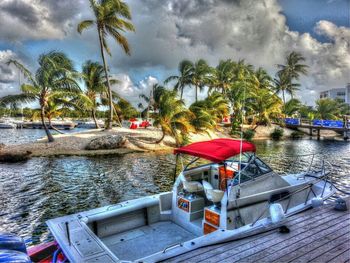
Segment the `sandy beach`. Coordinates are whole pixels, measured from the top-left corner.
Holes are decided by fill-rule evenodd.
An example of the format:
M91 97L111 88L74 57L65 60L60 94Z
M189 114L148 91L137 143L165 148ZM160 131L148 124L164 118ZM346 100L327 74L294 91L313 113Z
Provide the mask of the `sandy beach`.
M46 137L34 142L16 145L5 145L1 153L20 154L29 151L32 157L71 155L81 155L88 156L114 154L119 155L136 152L140 152L155 151L159 152L163 151L167 152L171 151L176 147L174 139L169 136L165 136L164 140L158 144L154 143L163 135L160 130L154 127L150 127L146 129L138 129L134 130L126 128L114 128L108 131L101 129L94 129L75 133L54 135L55 141L48 144ZM124 147L115 149L101 150L87 150L85 149L91 140L107 135L118 135L125 136L127 140ZM218 138L232 138L229 134L229 128L221 128L220 130L212 131L208 131L208 133L191 133L189 137L191 142L203 141ZM272 125L270 126L259 126L256 130L254 139L268 139L272 130L277 126ZM284 137L289 137L293 131L285 128ZM244 126L245 130L250 126Z
M77 133L54 135L55 141L51 143L48 143L46 138L41 139L34 142L17 145L7 145L2 149L2 153L10 153L15 154L30 151L32 157L47 156L72 155L83 155L88 156L110 154L124 154L134 152L157 151L171 151L176 146L173 138L169 136L165 136L164 140L159 144L154 144L162 135L160 130L152 127L152 128L134 130L126 128L113 128L112 130L108 131L101 129L95 129ZM89 142L93 139L108 135L118 135L125 136L127 139L126 145L122 148L106 150L87 150L85 149ZM191 134L190 137L191 142L206 140L222 137L229 137L227 133L223 132L210 132L207 134Z

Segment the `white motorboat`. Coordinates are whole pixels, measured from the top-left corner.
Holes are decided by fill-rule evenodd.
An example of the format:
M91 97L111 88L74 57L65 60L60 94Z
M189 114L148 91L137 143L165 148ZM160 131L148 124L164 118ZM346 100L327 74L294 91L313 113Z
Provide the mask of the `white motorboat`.
M17 128L17 124L11 121L13 120L10 119L1 119L0 122L0 129L15 129Z
M175 150L177 161L183 159L184 155L193 157L175 179L172 191L145 197L54 219L47 221L49 228L65 257L71 262L157 262L205 246L238 239L282 226L286 218L313 206L321 205L325 199L331 196L335 190L330 182L325 167L313 171L311 163L303 173L282 175L277 174L255 154L255 147L252 143L229 139L217 139L209 141L194 143ZM200 158L210 162L196 166Z

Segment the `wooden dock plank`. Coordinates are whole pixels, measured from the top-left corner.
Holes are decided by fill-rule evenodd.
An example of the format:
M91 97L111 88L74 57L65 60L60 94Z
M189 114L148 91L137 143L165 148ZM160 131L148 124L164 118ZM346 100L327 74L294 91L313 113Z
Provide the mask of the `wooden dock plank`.
M311 252L327 244L332 242L339 237L343 236L344 232L343 228L347 225L347 221L343 221L323 231L315 234L312 236L307 237L301 241L296 243L281 250L266 258L267 261L276 262L287 262L292 261L299 257Z
M209 258L210 258L228 251L229 250L234 250L238 252L238 249L250 248L254 242L259 242L259 243L267 241L271 239L271 234L278 230L274 230L266 233L261 234L257 236L250 237L240 240L222 244L207 247L198 249L189 253L184 254L171 259L165 262L199 262L206 259L209 263ZM329 211L313 210L311 209L306 211L302 214L292 216L288 220L288 226L299 224L306 220L309 220L310 216L313 215L313 220L320 220L326 216Z
M345 262L349 262L350 260L350 251L349 249L335 257L329 261L327 262L330 263L334 263ZM350 244L347 245L350 246Z
M305 255L292 262L309 262L307 261L316 262L327 262L331 260L336 256L345 252L349 250L349 240L348 233L344 233L343 235L337 238L317 249L308 254Z
M252 262L256 262L267 256L276 252L280 249L293 243L307 235L313 232L314 228L315 228L319 225L322 226L321 229L325 229L333 224L333 220L341 215L330 214L327 218L320 214L321 219L314 219L314 217L312 222L318 223L317 225L313 224L309 224L310 221L304 221L299 224L290 227L291 232L288 234L282 234L276 231L274 236L271 237L267 240L254 244L247 249L238 253L234 253L234 258L229 258L231 255L231 251L216 257L217 262L221 260L227 260L231 262L236 262L242 260Z
M231 262L316 262L350 262L350 211L344 212L333 211L333 204L329 204L317 209L312 209L293 216L289 218L286 224L292 231L288 234L280 234L278 230L274 230L244 239L211 246L195 250L168 260L166 262Z

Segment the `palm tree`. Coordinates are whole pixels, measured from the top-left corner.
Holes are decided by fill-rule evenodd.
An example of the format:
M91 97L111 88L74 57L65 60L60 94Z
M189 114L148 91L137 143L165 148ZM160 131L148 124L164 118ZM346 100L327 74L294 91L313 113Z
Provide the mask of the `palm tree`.
M214 70L213 68L213 76L212 81L210 86L210 90L215 89L213 90L220 91L221 91L222 94L226 94L235 78L235 73L234 71L237 64L233 61L230 59L226 60L221 60L218 65Z
M306 60L305 59L300 53L292 51L286 58L286 65L279 64L278 66L280 69L277 74L281 74L285 75L290 82L294 79L298 80L301 74L306 75L308 66L304 64L299 63Z
M85 94L90 100L92 105L90 109L88 109L91 113L91 117L93 118L95 125L96 129L100 128L97 122L96 116L96 112L99 106L98 100L105 91L105 86L106 82L105 73L103 66L97 62L92 62L90 59L83 64L82 74L82 78L85 84L86 89Z
M256 88L259 89L268 89L268 90L272 89L272 79L268 73L267 74L266 70L260 67L259 67L257 71L254 72L257 81L257 85Z
M52 52L40 55L38 60L39 66L35 74L32 74L26 67L16 60L9 60L8 65L12 64L18 68L23 74L29 83L21 85L21 94L15 95L10 95L2 98L1 101L6 104L38 101L40 106L40 111L41 121L46 133L49 142L53 142L54 140L45 122L45 112L48 106L50 99L54 97L66 97L81 93L79 86L75 81L76 75L74 70L72 61L62 52L50 51Z
M284 113L288 116L292 116L294 114L298 113L302 106L301 102L297 99L293 98L295 99L290 99L284 106Z
M190 119L190 123L193 127L196 132L203 133L208 133L208 130L212 130L215 128L216 124L215 116L211 115L210 111L208 111L206 103L204 100L200 100L190 105L189 109L192 113L194 117Z
M277 67L281 69L276 73L276 77L274 80L276 93L282 92L284 106L286 102L285 99L285 92L289 93L292 99L295 93L300 85L299 83L293 83L293 80L299 80L300 74L306 75L308 66L300 63L306 59L299 53L292 51L286 58L286 65L279 64Z
M334 100L329 98L323 98L325 99L320 99L316 101L316 116L321 119L337 119L337 117L339 113L339 106L337 102L337 101Z
M228 102L223 98L222 94L218 93L219 92L214 92L204 100L198 101L193 103L188 109L194 114L194 118L190 122L197 132L207 132L207 130L214 129L219 121L220 123L224 116L228 115Z
M90 0L91 7L95 16L95 20L85 20L78 24L77 30L79 33L95 24L97 28L100 46L100 51L103 63L106 79L108 91L109 109L109 116L107 129L112 129L113 113L113 104L112 93L107 64L104 52L105 50L111 57L111 52L107 43L107 36L110 35L123 49L126 54L130 55L130 49L128 41L122 34L122 32L129 31L135 31L133 24L130 22L131 18L131 14L128 5L124 2L120 0Z
M119 97L118 102L114 103L114 107L116 110L116 114L117 114L119 119L122 120L129 119L135 117L137 117L138 113L138 111L132 106L130 102L122 98L120 98Z
M206 104L207 109L212 116L213 116L216 123L221 122L223 118L224 117L228 115L229 111L229 107L228 100L223 97L223 95L217 92L214 92L204 100Z
M179 76L175 75L169 77L163 82L166 84L172 81L176 80L176 84L174 86L174 90L178 92L180 91L180 99L184 98L183 97L183 92L185 87L191 84L192 75L194 66L192 62L188 60L184 60L179 63L178 69L179 71Z
M281 102L280 98L269 90L265 89L260 89L255 93L254 100L250 101L250 107L254 113L254 121L255 125L254 130L260 125L270 125L273 118L277 119L281 111Z
M154 84L150 92L150 95L142 94L139 95L139 97L143 99L148 105L146 109L147 113L152 109L153 111L157 111L158 110L161 96L166 90L164 87L158 84Z
M210 84L212 77L211 72L212 74L212 70L210 67L204 59L200 59L194 64L192 70L191 68L192 74L191 83L195 88L195 101L198 101L198 90L202 91L205 86Z
M181 145L183 142L186 135L193 129L189 121L192 117L192 113L187 109L185 108L183 100L178 99L176 96L176 92L172 91L165 90L160 97L159 104L159 112L155 119L154 126L161 128L162 132L162 136L156 143L162 142L166 134L172 136L175 140L177 145Z
M296 91L300 89L298 87L301 85L297 83L294 83L289 79L287 75L283 74L283 72L278 72L276 78L274 78L273 83L274 83L273 90L274 90L276 94L282 93L283 105L287 104L286 103L286 97L285 99L286 94L288 94L293 98L295 94Z

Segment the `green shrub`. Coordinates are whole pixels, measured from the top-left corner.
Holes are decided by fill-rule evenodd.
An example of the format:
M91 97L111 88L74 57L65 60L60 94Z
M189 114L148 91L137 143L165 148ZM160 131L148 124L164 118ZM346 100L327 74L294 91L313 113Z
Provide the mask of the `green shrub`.
M270 135L271 138L275 140L279 140L283 137L284 131L282 128L275 128L271 134Z
M301 139L304 135L304 133L300 131L293 131L290 136L292 139Z
M248 129L244 131L243 132L243 138L246 140L251 141L253 138L255 134L255 131L252 129Z

